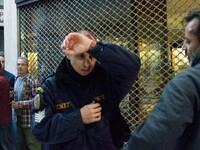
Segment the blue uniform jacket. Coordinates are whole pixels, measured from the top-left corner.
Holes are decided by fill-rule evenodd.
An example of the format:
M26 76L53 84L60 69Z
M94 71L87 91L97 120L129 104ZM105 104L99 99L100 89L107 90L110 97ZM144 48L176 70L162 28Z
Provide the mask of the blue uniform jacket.
M32 132L36 139L44 144L46 149L53 150L110 150L119 149L128 137L128 132L127 125L120 113L119 108L119 104L121 101L129 91L137 76L140 68L140 60L136 54L113 44L109 44L97 43L94 49L88 52L90 54L97 59L98 62L89 76L80 76L73 70L68 60L64 58L57 70L55 75L48 77L42 84L38 90L38 94L35 98L34 107L33 111L35 112L35 124L32 129ZM80 108L87 104L91 103L94 101L99 102L102 107L102 119L98 122L86 125L83 124L80 112Z

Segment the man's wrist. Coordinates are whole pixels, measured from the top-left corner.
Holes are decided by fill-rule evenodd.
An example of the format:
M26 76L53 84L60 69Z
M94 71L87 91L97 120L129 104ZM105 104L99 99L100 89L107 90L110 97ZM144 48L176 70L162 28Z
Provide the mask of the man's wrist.
M89 48L89 50L93 49L96 45L98 43L94 40L93 40L90 45Z

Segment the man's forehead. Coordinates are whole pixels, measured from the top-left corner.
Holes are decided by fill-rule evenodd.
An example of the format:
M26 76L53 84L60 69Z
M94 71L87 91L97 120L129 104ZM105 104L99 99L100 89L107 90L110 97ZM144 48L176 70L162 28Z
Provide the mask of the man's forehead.
M187 24L186 28L186 32L192 33L196 33L194 32L196 31L199 24L199 20L196 18L193 19Z
M5 58L1 56L0 57L0 61L6 60L5 59Z

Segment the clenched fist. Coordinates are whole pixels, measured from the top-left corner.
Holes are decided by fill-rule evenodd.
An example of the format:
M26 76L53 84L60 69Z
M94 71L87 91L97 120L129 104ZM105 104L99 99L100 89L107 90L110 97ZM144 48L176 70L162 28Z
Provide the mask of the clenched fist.
M99 103L94 103L86 105L80 109L81 114L83 123L86 124L87 124L99 121L101 118L101 111L102 109Z

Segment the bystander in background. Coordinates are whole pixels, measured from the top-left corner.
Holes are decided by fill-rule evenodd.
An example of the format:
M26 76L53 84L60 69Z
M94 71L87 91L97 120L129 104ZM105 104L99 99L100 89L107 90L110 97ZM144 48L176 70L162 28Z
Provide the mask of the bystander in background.
M11 73L6 70L5 69L5 58L4 53L2 50L0 53L0 62L2 66L4 75L6 76L9 82L10 88L10 101L12 101L14 97L13 93L14 89L15 75ZM16 146L17 142L16 144L17 133L16 124L14 118L14 109L12 109L12 129L11 127L12 131L13 129L12 134L15 134L10 136L14 139L11 140L14 140Z
M12 123L12 115L10 99L10 92L9 94L10 87L9 82L7 78L4 74L4 72L1 62L0 64L0 150L15 150L15 145L13 136Z
M31 113L30 115L32 105L33 103L33 99L35 95L36 90L39 84L37 79L31 75L28 71L28 59L25 57L19 57L17 61L17 65L18 75L15 82L14 91L15 98L12 102L12 105L15 110L17 120L18 138L18 150L40 150L41 148L41 144L39 144L33 136L31 132L31 123L32 125L31 118Z

